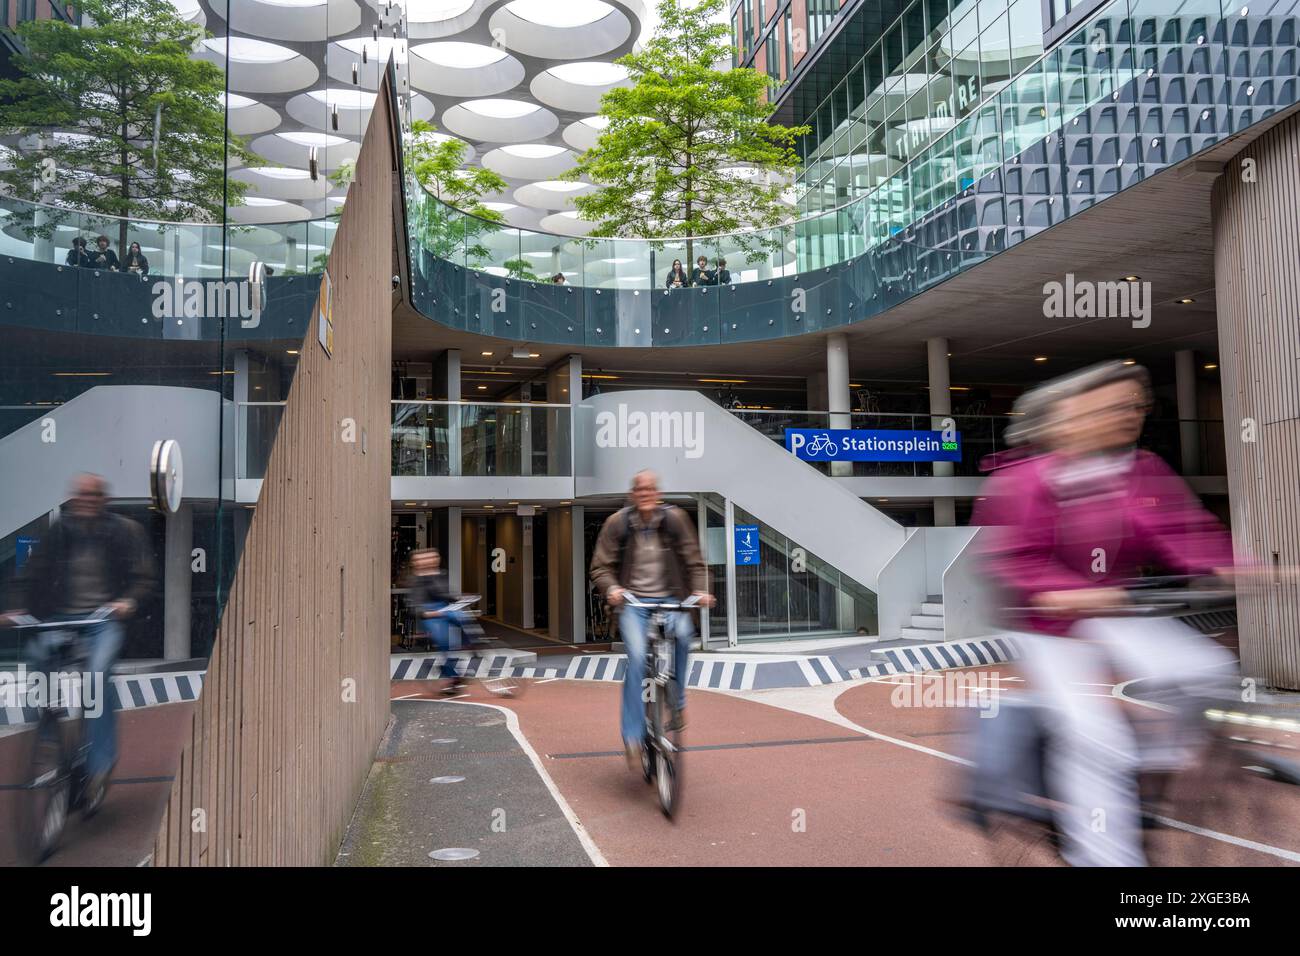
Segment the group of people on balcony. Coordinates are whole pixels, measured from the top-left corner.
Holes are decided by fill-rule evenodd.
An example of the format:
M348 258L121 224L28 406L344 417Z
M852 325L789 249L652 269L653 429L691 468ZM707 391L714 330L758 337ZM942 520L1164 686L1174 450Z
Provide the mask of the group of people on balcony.
M88 248L87 240L82 236L75 237L65 260L66 265L110 271L130 272L143 277L147 275L149 270L149 262L142 252L140 244L136 242L131 242L127 252L120 261L107 236L100 234L93 249Z
M680 260L674 260L665 282L665 288L670 289L697 286L730 285L732 280L725 259L717 258L715 267L710 270L707 257L702 255L697 258L695 267L687 274Z

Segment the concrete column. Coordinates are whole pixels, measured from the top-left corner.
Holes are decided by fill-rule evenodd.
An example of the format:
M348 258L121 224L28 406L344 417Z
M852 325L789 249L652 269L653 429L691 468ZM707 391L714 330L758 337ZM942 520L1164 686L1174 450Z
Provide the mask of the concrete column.
M448 575L448 585L453 594L462 593L463 579L463 537L461 508L457 506L447 507L448 546L444 559Z
M532 394L531 383L524 383L521 387L519 393L520 409L519 436L520 444L519 455L521 476L532 476L532 415L531 400Z
M587 604L588 565L585 549L585 506L575 505L570 509L569 538L568 554L571 565L571 573L569 577L571 599L573 611L570 635L573 643L584 643L587 639L586 622Z
M520 626L530 630L534 625L534 554L533 535L534 525L532 517L523 516L518 519L521 523L521 552L519 564L521 595L521 615Z
M298 242L296 237L291 235L286 238L285 262L286 268L286 272L291 272L298 269L297 257L298 255ZM308 263L306 268L299 270L304 272L311 271Z
M707 511L704 501L703 496L695 495L696 507L697 538L702 557L707 569L710 556L708 550L707 521ZM710 614L707 608L698 613L700 638L702 648L708 649L710 634Z
M459 402L461 398L461 388L460 349L448 349L436 356L433 363L432 388L431 399ZM460 410L456 404L447 407L447 423L449 470L449 476L460 476L462 469Z
M548 475L573 475L573 439L574 417L573 409L552 408L546 411ZM571 355L549 368L547 372L547 401L551 404L567 404L574 406L580 404L582 395L582 363L580 355Z
M734 502L728 498L724 504L725 525L724 538L724 546L726 550L725 580L726 586L727 646L734 647L738 645L737 594L737 581L734 549L735 535L735 513Z
M191 555L193 536L192 506L184 502L180 509L166 518L163 579L164 603L164 659L169 660L183 660L191 657L191 586L192 582Z
M235 478L247 477L248 472L248 448L256 414L255 410L241 405L250 400L250 378L249 355L248 350L238 349L232 352L231 359L233 378L232 398L235 404Z
M951 398L948 353L948 342L946 338L935 337L927 340L928 379L930 412L932 416L931 429L942 430L944 426L943 419L951 414ZM955 501L950 497L934 497L933 502L935 526L955 526ZM954 473L953 462L936 462L932 465L934 477L951 477Z
M829 417L829 428L834 429L851 429L851 407L848 346L845 333L833 333L827 337L827 360L826 383ZM852 462L833 461L831 465L831 476L851 476L853 472Z
M1182 475L1198 475L1202 472L1201 463L1199 425L1195 419L1199 418L1197 396L1196 361L1194 350L1186 349L1175 352L1177 407L1179 423Z

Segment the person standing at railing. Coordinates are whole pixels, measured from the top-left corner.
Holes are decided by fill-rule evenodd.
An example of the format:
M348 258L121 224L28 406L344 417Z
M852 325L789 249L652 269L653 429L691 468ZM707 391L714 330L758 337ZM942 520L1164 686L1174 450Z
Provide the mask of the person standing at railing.
M117 271L119 267L119 261L117 256L110 247L110 241L106 235L100 235L96 241L96 249L90 253L90 265L94 268L109 271Z
M664 286L669 289L676 288L682 288L690 286L690 280L684 269L680 260L675 259L669 272Z
M149 270L149 261L143 254L139 242L131 242L127 255L122 264L123 271L129 272L137 275L142 279L146 278Z
M697 258L696 265L691 274L691 284L695 286L707 286L716 284L716 274L708 268L708 261L706 257L702 255Z
M84 237L78 236L73 239L71 248L68 253L65 260L67 265L75 267L90 267L91 259L87 249L87 242Z
M716 259L717 267L714 273L715 279L715 284L722 285L730 285L732 281L731 275L727 268L726 260L722 258Z

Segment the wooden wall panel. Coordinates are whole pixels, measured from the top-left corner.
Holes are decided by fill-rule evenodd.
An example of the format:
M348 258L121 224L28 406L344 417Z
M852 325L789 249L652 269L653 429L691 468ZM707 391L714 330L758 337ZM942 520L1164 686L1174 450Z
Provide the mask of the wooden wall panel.
M1239 552L1270 563L1300 566L1300 116L1296 114L1262 135L1229 162L1213 188L1215 274L1227 465L1235 544ZM1295 584L1279 583L1238 598L1243 672L1285 689L1300 690L1300 602Z
M378 96L329 260L335 328L333 358L318 345L315 321L310 325L226 604L200 699L155 844L154 865L319 865L331 863L385 727L389 712L388 623L390 480L391 251L393 244L394 124L385 85ZM206 829L196 831L191 823L195 809L206 811ZM344 701L344 680L355 681L355 702ZM354 423L353 441L346 441L347 422Z

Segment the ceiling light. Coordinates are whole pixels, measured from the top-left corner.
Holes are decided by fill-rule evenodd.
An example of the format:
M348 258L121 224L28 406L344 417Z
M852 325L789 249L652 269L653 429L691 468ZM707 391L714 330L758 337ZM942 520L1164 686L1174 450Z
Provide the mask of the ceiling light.
M1208 363L1203 366L1205 370L1214 370L1218 368L1217 364L1213 363Z
M484 385L478 385L477 388L479 390L486 390L488 386Z
M1033 361L1041 363L1048 360L1046 356L1036 356Z
M484 351L480 354L485 357L490 357L494 355L493 351Z
M748 380L738 379L701 378L697 380L699 383L722 384L746 384Z
M1187 298L1182 298L1178 300L1178 304L1193 304L1195 301L1195 299L1189 297Z
M1123 281L1130 282L1135 282L1140 281L1140 276L1133 275L1123 276Z

